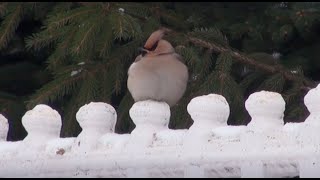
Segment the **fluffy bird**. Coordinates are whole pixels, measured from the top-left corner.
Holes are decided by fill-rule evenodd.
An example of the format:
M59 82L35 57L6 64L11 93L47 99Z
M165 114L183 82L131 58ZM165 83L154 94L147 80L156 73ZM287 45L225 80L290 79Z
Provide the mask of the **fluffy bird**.
M150 100L162 101L167 103L171 107L176 104L182 98L187 86L188 76L188 70L186 65L182 61L182 57L176 53L174 49L170 43L162 38L168 31L168 29L161 28L150 35L143 48L140 48L141 54L137 56L134 62L129 68L127 86L135 102L139 101Z

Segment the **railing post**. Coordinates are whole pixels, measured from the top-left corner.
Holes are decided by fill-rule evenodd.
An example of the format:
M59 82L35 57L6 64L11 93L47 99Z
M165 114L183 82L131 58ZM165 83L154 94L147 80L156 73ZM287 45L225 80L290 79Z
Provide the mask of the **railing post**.
M201 148L206 144L211 137L213 133L212 132L213 129L218 127L227 126L227 120L230 113L230 109L228 104L226 100L223 96L216 94L208 94L210 95L199 96L191 100L187 107L187 110L191 117L194 122L187 132L185 139L184 145L186 150L191 151Z
M183 149L183 153L186 159L188 159L185 168L185 172L184 177L195 177L204 178L205 174L205 169L201 166L200 162L195 162L194 159L196 159L203 154L207 153L206 147L208 147L208 143L212 137L213 132L211 131L215 128L227 126L227 121L230 111L229 106L226 100L223 96L216 94L210 94L208 95L200 96L193 98L187 106L187 110L194 122L187 132L184 138Z
M157 132L168 129L169 122L170 118L170 108L168 104L164 102L160 102L150 100L137 102L132 106L129 112L130 116L135 124L136 125L135 129L131 133L130 139L126 148L132 152L139 152L142 148L146 148L151 146Z
M110 105L106 103L100 102L92 102L85 105L80 108L76 114L76 118L79 124L82 129L81 133L79 134L73 147L72 147L74 151L82 153L86 153L95 150L98 146L98 139L102 137L105 133L114 133L116 123L117 115L115 109Z
M48 106L43 104L40 104L36 106L31 110L27 111L23 117L22 118L22 123L28 134L27 135L24 139L23 144L27 145L31 151L33 151L34 150L29 147L44 147L48 141L58 138L59 138L62 123L61 121L61 117L57 111Z
M76 177L82 176L87 177L93 176L106 177L112 176L131 177L153 177L157 176L166 177L243 177L295 177L299 171L301 177L320 177L320 136L317 136L320 128L320 86L309 91L304 100L310 114L304 123L287 123L285 127L283 120L285 107L285 103L280 93L264 91L257 92L250 95L245 104L247 110L252 118L250 123L246 126L228 126L227 121L230 111L228 103L223 96L215 94L196 97L188 103L187 110L194 122L188 130L170 130L168 126L170 118L170 108L166 103L149 100L135 103L130 110L130 115L137 127L129 134L114 134L117 114L113 107L105 103L90 103L80 108L76 115L77 119L83 131L75 138L59 138L61 127L61 118L58 112L46 105L38 105L23 116L22 123L29 134L23 141L7 142L8 120L0 114L0 167L6 171L0 171L0 177L13 176L51 176L65 174Z
M1 113L0 115L0 141L6 141L9 127L8 121Z
M302 144L301 153L303 153L302 158L299 162L300 174L300 178L313 178L320 177L320 138L319 134L320 126L320 84L316 88L312 89L308 92L304 98L304 102L310 114L305 121L300 129L299 138Z
M261 91L251 94L244 104L246 108L251 117L251 121L247 126L247 131L240 136L241 143L243 147L244 158L244 162L241 166L241 177L267 177L271 175L266 174L266 168L264 162L262 158L265 153L270 149L280 135L284 122L283 120L285 107L285 101L279 93L265 91Z

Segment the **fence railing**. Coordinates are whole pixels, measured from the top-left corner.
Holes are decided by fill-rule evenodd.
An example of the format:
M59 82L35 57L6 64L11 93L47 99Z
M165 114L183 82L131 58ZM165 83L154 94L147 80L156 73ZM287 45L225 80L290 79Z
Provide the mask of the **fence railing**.
M92 102L81 107L75 116L82 129L78 137L70 138L60 138L61 120L59 113L48 106L41 104L29 111L22 117L22 122L28 134L24 140L15 142L5 141L8 130L8 123L6 117L0 116L0 177L296 177L320 177L320 84L317 88L310 90L303 101L311 113L303 123L288 123L284 125L285 102L280 94L273 92L262 91L251 94L244 104L252 119L247 126L228 126L227 121L230 110L226 100L222 95L212 94L196 97L188 104L187 110L194 122L190 129L174 130L168 128L170 117L170 107L165 103L148 100L135 103L130 110L130 116L137 127L129 134L118 134L114 133L117 115L115 109L108 104L100 102Z

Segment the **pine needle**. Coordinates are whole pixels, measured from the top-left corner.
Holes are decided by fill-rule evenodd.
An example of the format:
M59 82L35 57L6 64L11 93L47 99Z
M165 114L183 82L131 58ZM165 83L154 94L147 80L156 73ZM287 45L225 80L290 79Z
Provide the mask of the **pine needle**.
M1 25L0 34L0 50L6 47L14 35L17 28L22 19L24 14L24 10L22 5L18 5L15 10L9 14L8 15L2 23Z

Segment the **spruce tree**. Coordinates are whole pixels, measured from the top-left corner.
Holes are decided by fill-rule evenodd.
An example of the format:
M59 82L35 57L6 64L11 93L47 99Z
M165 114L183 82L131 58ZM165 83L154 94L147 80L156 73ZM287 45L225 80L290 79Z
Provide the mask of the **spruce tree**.
M23 51L33 55L39 59L44 66L41 70L46 72L48 77L43 82L36 92L30 93L22 99L26 102L26 109L32 109L35 105L42 103L50 105L56 108L62 116L63 122L61 137L76 136L81 130L75 118L75 114L82 105L94 101L98 101L112 104L117 109L118 119L115 132L122 133L129 133L134 127L128 112L134 102L126 86L127 70L138 54L138 47L142 46L151 33L161 27L171 28L171 33L165 37L182 57L189 69L190 77L186 93L181 101L171 109L170 129L189 128L192 121L186 110L187 105L194 96L214 93L223 95L229 103L231 112L228 123L234 125L243 125L249 122L250 118L244 106L244 102L251 93L262 90L280 92L286 101L285 122L302 122L308 114L303 102L303 97L311 88L315 87L319 76L318 70L320 66L318 62L319 53L319 16L320 4L316 2L253 2L239 3L223 2L187 3L177 2L145 3L123 2L66 2L44 3L16 3L1 3L0 8L0 14L2 18L0 29L0 52L7 52L10 45L14 40L18 27L23 27L26 20L39 22L41 27L32 28L32 32L18 36L23 38ZM8 100L13 97L2 96L0 92L0 96Z

